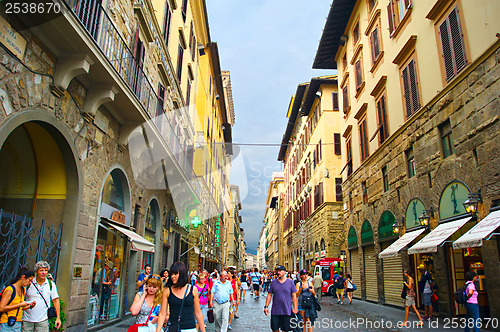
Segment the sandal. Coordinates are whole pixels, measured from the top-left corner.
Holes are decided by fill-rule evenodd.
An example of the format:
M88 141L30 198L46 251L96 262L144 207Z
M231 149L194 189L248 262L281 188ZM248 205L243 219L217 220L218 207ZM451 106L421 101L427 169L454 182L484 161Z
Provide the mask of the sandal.
M416 326L417 327L423 327L424 325L423 321L421 321L417 323Z
M406 323L400 323L399 322L398 327L406 327Z

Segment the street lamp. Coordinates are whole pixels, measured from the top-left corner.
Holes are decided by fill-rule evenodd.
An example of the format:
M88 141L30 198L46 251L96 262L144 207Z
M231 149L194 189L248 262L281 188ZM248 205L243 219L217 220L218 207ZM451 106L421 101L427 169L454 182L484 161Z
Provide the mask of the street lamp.
M474 216L475 216L478 206L479 203L482 203L482 198L480 188L477 193L469 193L468 198L467 200L463 202L463 205L466 211Z
M432 208L424 210L422 215L418 218L422 226L427 227L429 226L429 222L431 218L434 218L434 214L432 206L430 207Z
M396 219L393 225L392 224L392 229L394 234L399 234L399 233L402 228L403 227L405 218L403 217L400 219Z

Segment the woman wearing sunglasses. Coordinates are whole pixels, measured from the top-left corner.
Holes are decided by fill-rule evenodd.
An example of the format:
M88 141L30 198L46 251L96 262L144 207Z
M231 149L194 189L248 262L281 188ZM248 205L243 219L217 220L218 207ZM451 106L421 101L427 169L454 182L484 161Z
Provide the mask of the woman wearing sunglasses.
M155 274L149 277L144 285L143 290L138 292L135 297L132 305L130 311L132 315L136 316L135 324L146 324L153 325L156 329L156 325L158 318L158 314L160 309L162 298L163 285L161 277Z

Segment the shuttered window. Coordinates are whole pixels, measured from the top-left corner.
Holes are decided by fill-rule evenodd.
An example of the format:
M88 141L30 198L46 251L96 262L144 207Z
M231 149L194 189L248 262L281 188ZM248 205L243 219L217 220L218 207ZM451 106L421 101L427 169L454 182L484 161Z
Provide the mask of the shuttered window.
M392 36L394 32L395 28L395 24L394 9L393 0L390 0L390 1L387 7L388 15L389 28L389 32L390 36Z
M186 105L190 105L190 101L191 87L191 79L188 78L187 81L186 98Z
M348 84L346 84L342 91L343 93L343 109L344 113L347 113L349 109L348 89Z
M192 60L194 61L195 59L196 40L194 35L193 22L191 22L190 29L190 37L189 44L191 55Z
M367 127L366 118L365 118L360 121L358 126L359 128L360 145L361 155L361 161L364 161L369 155L368 144Z
M340 133L334 133L334 154L337 155L341 155L341 137Z
M358 90L363 82L362 75L361 64L361 60L359 59L355 64L355 77L356 89Z
M184 23L186 21L187 13L187 2L188 2L187 0L183 0L181 10Z
M406 119L410 118L420 107L420 103L418 91L418 86L415 62L413 58L402 71L402 76L404 89L404 93L406 112Z
M446 75L446 80L449 81L459 73L463 69L467 66L467 62L459 16L458 9L456 6L439 26L439 32L441 39L442 49Z
M170 25L172 14L169 5L168 1L165 1L165 12L163 28L163 35L166 45L168 46L170 31Z
M182 75L182 68L183 58L184 48L183 48L181 43L179 43L178 51L177 66L177 76L180 84L181 81Z
M339 110L338 99L338 93L332 93L333 109L333 110L337 111Z
M346 141L347 160L347 174L348 176L352 174L353 170L352 159L352 147L351 138L349 137Z
M380 54L380 48L378 32L378 27L372 31L372 32L370 36L371 49L372 53L372 64L374 64Z
M342 178L335 178L336 197L336 199L337 202L342 202Z
M377 102L377 110L379 131L379 144L382 144L387 138L389 136L387 122L387 117L386 108L385 95L383 95Z

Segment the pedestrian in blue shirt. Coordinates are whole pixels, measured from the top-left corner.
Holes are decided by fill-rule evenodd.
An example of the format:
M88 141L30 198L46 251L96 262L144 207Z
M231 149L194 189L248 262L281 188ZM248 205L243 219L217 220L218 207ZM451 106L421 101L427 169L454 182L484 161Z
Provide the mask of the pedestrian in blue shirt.
M225 332L228 330L229 322L229 312L231 303L234 302L233 292L233 288L230 281L227 280L228 275L226 271L222 271L220 274L220 281L215 281L211 291L211 294L209 302L209 308L214 308L215 328L215 332Z

